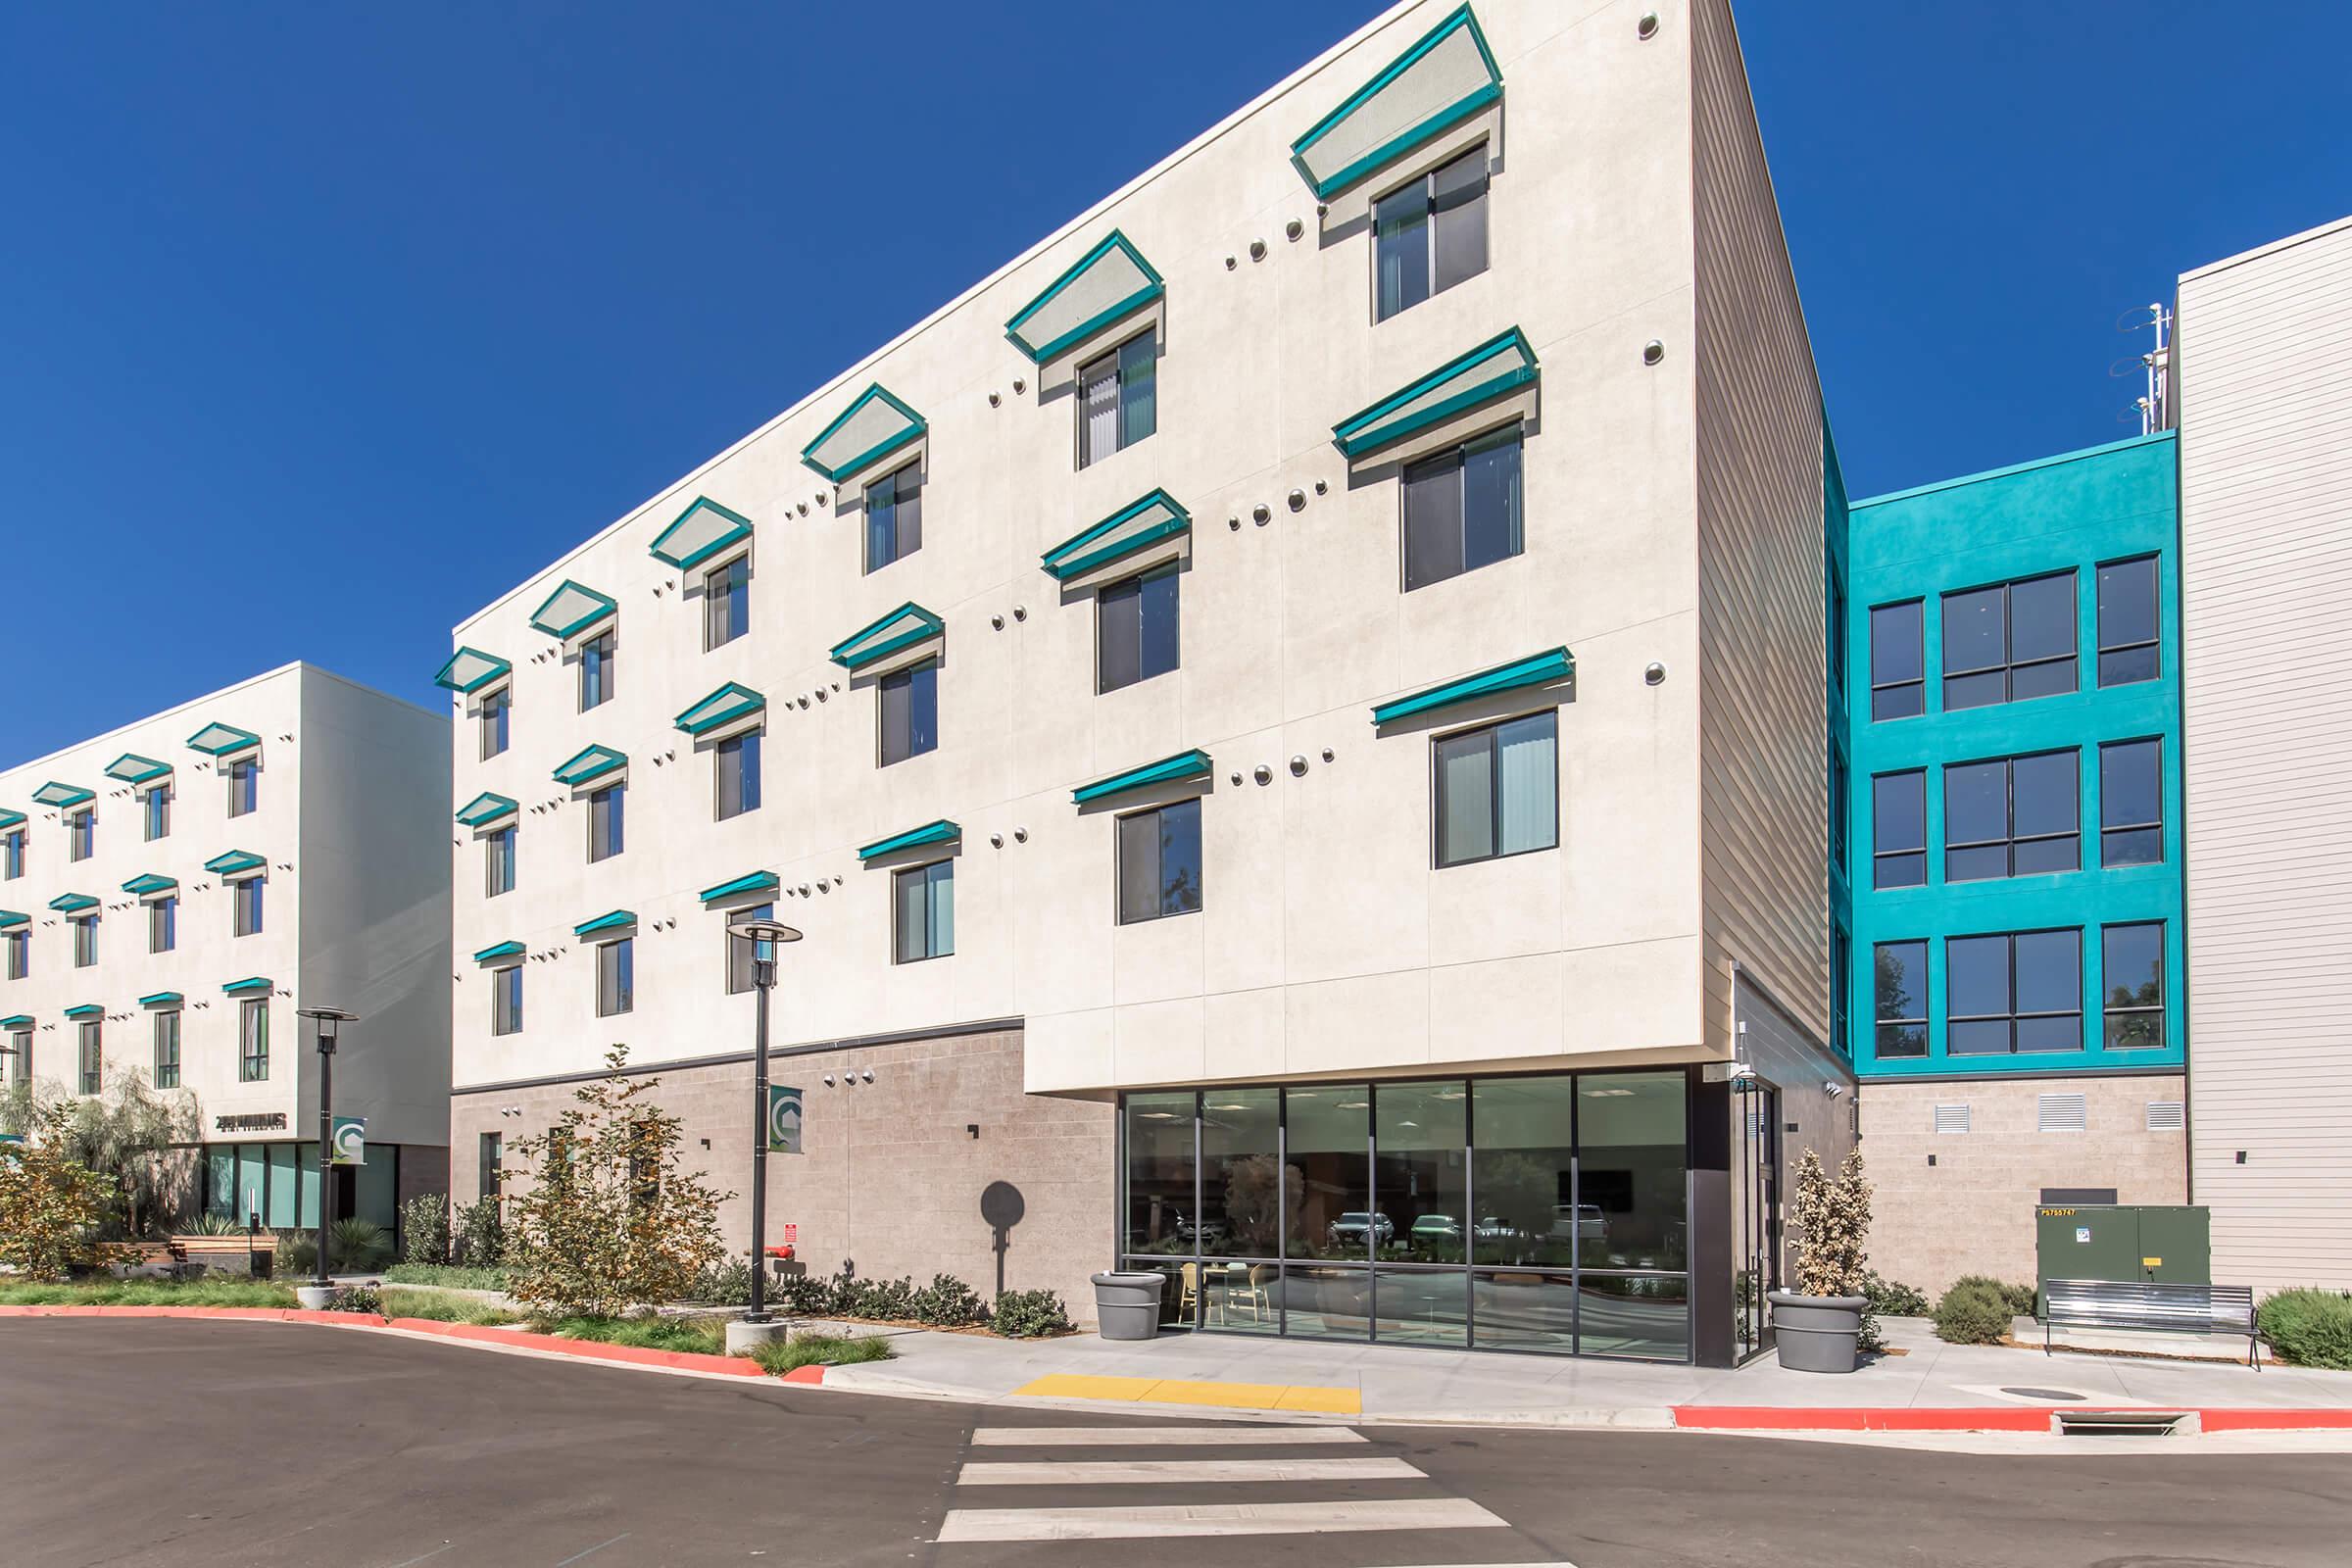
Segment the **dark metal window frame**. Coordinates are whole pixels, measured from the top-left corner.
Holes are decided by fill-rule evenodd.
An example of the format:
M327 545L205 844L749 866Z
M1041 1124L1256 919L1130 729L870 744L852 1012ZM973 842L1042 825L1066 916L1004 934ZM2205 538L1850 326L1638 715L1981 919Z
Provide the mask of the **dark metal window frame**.
M149 902L147 906L149 916L149 951L151 955L173 952L176 946L176 895L168 895Z
M772 944L738 940L735 928L748 921L773 919L773 902L731 908L724 916L722 937L727 995L749 994L756 989L753 965L757 958L764 956L760 950L772 950Z
M1872 949L1873 963L1872 1007L1874 1025L1873 1058L1888 1060L1917 1060L1933 1054L1933 978L1930 971L1931 942L1922 937L1874 942ZM1890 949L1917 949L1917 995L1912 1000L1919 1012L1889 1016L1881 1012L1883 1002L1876 982L1879 955ZM1887 1052L1884 1046L1886 1030L1917 1027L1920 1033L1921 1049L1915 1052Z
M1162 356L1156 320L1142 331L1128 335L1075 368L1072 379L1075 410L1074 454L1076 468L1083 470L1156 434L1159 422L1158 364ZM1153 401L1152 429L1129 439L1126 432L1128 404L1132 387L1145 380L1141 374L1131 376L1123 356L1134 343L1151 340L1150 370ZM1108 451L1094 452L1089 449L1087 389L1105 373L1114 381L1112 443Z
M1941 770L1944 792L1945 845L1944 879L1947 884L2007 880L2023 875L2056 875L2081 870L2081 756L2079 748L2055 748L2050 750L1942 763ZM2020 834L2017 830L2016 763L2041 758L2062 756L2073 759L2075 826L2071 831ZM1954 769L1996 765L2002 768L2005 836L1998 839L1957 841L1952 838L1951 786ZM2075 847L2075 865L2055 870L2018 870L2019 846L2071 841ZM1957 851L2003 848L2005 870L2000 876L1958 876L1953 869L1952 856Z
M939 744L939 661L936 657L924 659L892 670L878 677L874 683L877 767L886 767L937 752ZM926 746L915 747L913 709L916 678L927 671L929 675L932 694L933 727ZM903 685L907 693L906 701L906 730L904 750L897 756L891 755L887 691Z
M1928 820L1925 767L1913 767L1872 775L1872 890L1891 890L1929 886ZM1879 798L1880 785L1904 780L1915 781L1918 791L1919 842L1913 846L1887 848ZM1920 875L1916 881L1891 883L1883 880L1880 868L1888 860L1914 858L1920 862Z
M167 781L155 785L146 792L141 802L144 838L144 842L155 842L170 836L172 797L172 785Z
M2094 606L2097 615L2095 659L2095 677L2098 688L2134 684L2161 678L2164 668L2162 646L2162 570L2160 551L2097 563L2094 568ZM2155 632L2147 638L2112 643L2107 640L2104 595L2097 593L2103 574L2115 568L2144 564L2149 565L2150 613ZM2153 673L2110 682L2106 675L2107 655L2136 653L2142 650L2153 650L2156 662Z
M2164 806L2165 780L2164 745L2161 736L2138 736L2104 742L2098 748L2100 791L2100 863L2102 868L2161 864L2166 860ZM2152 821L2119 821L2110 819L2111 794L2107 787L2107 759L2124 748L2145 747L2154 760L2153 796L2157 813ZM2159 855L2152 860L2117 860L2110 856L2109 845L2119 835L2153 831L2156 836Z
M955 857L946 858L894 870L891 879L890 916L892 959L894 966L928 961L954 956L953 935L949 947L939 952L926 951L910 954L903 950L899 920L904 878L924 877L924 898L923 946L928 951L933 917L937 899L937 882L931 875L941 866L947 867L946 880L953 884L956 873Z
M928 488L922 475L923 461L919 457L893 468L862 486L859 511L862 574L870 575L921 550L923 492ZM890 510L890 555L877 560L874 550L874 514L878 493L888 486ZM900 512L904 502L901 479L912 474L911 489L916 510L913 544L907 543Z
M0 835L0 880L17 880L24 876L26 832L21 827Z
M492 970L492 1036L501 1037L520 1033L523 1025L522 993L522 964L518 963Z
M83 1020L77 1024L77 1060L79 1093L83 1095L100 1094L103 1084L103 1046L102 1023L97 1020Z
M2159 920L2121 920L2102 924L2100 959L2102 1009L2101 1049L2129 1051L2157 1050L2165 1048L2170 987L2167 921ZM2108 937L2115 932L2153 930L2156 938L2156 966L2157 1000L2152 1004L2118 1004L2115 999L2114 978L2108 967ZM2114 1038L2117 1019L2154 1018L2157 1038L2155 1046L2143 1047L2116 1046Z
M1182 669L1182 577L1185 562L1169 561L1102 585L1096 595L1096 691L1098 696L1135 686ZM1145 669L1144 654L1151 644L1144 627L1142 599L1147 585L1164 580L1170 582L1174 614L1175 659L1163 669ZM1111 682L1105 676L1105 656L1108 633L1106 608L1116 596L1132 596L1138 600L1135 666L1138 672L1134 680Z
M2056 926L2008 931L1956 933L1945 937L1946 982L1945 1055L1973 1057L2062 1054L2067 1049L2082 1051L2083 944L2081 926ZM2023 1009L2019 1004L2017 952L2019 938L2067 934L2075 937L2075 976L2076 1005L2070 1009ZM2008 1011L1999 1013L1951 1013L1950 950L1954 942L1996 941L2005 943ZM2072 1048L2025 1049L2019 1045L2019 1025L2027 1020L2073 1018L2077 1043ZM1966 1023L2006 1023L2007 1052L1954 1052L1951 1047L1951 1026Z
M1431 869L1440 870L1558 850L1560 839L1561 792L1559 785L1557 706L1538 709L1433 735L1428 751L1431 810L1429 847ZM1552 773L1551 811L1548 842L1516 850L1502 851L1503 832L1502 774L1499 730L1510 725L1539 717L1551 720ZM1440 756L1442 745L1483 733L1488 737L1490 759L1489 840L1494 847L1488 854L1446 859L1442 855L1446 795Z
M269 1014L267 1001L249 998L241 1003L238 1020L239 1082L263 1082L269 1079Z
M227 794L227 816L232 818L258 811L260 764L258 758L249 757L231 760L223 765Z
M1397 467L1398 592L1410 593L1461 578L1477 570L1524 557L1527 552L1526 527L1527 503L1524 418L1516 418L1481 431L1447 447L1422 455ZM1471 517L1468 478L1470 459L1508 446L1517 448L1518 512L1515 547L1494 560L1472 564L1468 561ZM1445 463L1453 466L1460 566L1447 574L1415 580L1411 549L1413 477Z
M0 934L0 946L5 948L5 978L12 981L27 977L29 966L29 931L12 931Z
M1205 797L1195 795L1116 815L1113 820L1112 839L1114 923L1121 926L1142 924L1200 913L1205 909L1205 879L1206 844L1204 824L1200 840L1200 900L1195 908L1168 908L1164 861L1156 849L1154 861L1156 894L1153 913L1127 917L1124 881L1126 870L1120 843L1125 823L1147 817L1157 818L1170 809L1190 806L1199 810ZM1166 834L1163 826L1156 831L1155 844L1164 849Z
M582 641L578 650L577 711L585 712L609 703L614 696L614 671L617 645L616 628L609 626L604 630Z
M611 942L597 944L595 952L596 1013L598 1017L619 1016L634 1012L634 985L633 938L623 937Z
M716 742L712 749L714 821L725 821L760 809L762 802L763 727L757 725ZM728 756L735 759L736 788L734 800L729 802L726 784ZM743 759L747 751L758 754L757 759L748 765Z
M512 704L512 689L503 686L482 697L477 709L478 760L487 760L509 750Z
M72 812L65 818L69 836L68 849L68 863L77 863L93 858L95 853L95 805Z
M753 571L751 551L745 550L707 569L702 573L705 648L707 653L749 635L750 628L750 596ZM740 619L740 630L731 628Z
M1870 696L1872 722L1893 721L1901 718L1923 716L1926 710L1926 656L1924 599L1917 597L1871 606L1866 627L1871 664ZM1882 681L1879 670L1878 618L1881 612L1910 611L1909 635L1917 645L1920 673L1918 677ZM1914 712L1886 714L1883 719L1879 711L1880 693L1917 691L1918 708Z
M79 968L94 966L98 960L97 947L99 912L94 910L88 913L72 917L67 922L73 929L73 967Z
M2016 672L2062 663L2076 665L2071 692L2082 691L2080 667L2081 642L2079 568L2070 566L1996 582L1944 591L1939 598L1939 616L1943 617L1945 665L1938 676L1939 694L1944 711L1962 711L1968 709L1954 709L1945 694L1951 680L1997 673L2002 675L2002 696L1998 703L1971 704L1968 708L1980 708L2066 693L2034 694L2021 700L2016 693ZM2068 652L2021 660L2016 655L2016 618L2011 601L2016 588L2056 579L2066 579L2070 612L2067 623L2070 635ZM1996 590L2001 594L2002 613L2000 662L1955 669L1950 667L1949 606L1953 599Z
M1456 286L1493 270L1492 197L1494 172L1491 141L1483 139L1370 198L1365 209L1371 270L1370 306L1373 325L1396 318ZM1475 158L1480 166L1475 196L1461 198L1462 204L1479 201L1481 237L1485 260L1479 268L1444 284L1439 281L1438 255L1438 176ZM1422 226L1422 247L1427 270L1428 291L1418 298L1401 302L1393 310L1382 310L1380 210L1413 193L1419 196L1418 220Z
M591 791L586 800L587 842L586 847L587 863L593 864L620 856L625 850L626 784L624 780Z
M517 824L511 824L483 835L485 856L484 874L485 898L494 898L514 890L516 883L517 865Z
M158 1090L178 1088L180 1080L180 1014L178 1008L165 1008L154 1013L154 1085Z
M264 925L264 876L256 875L231 883L232 938L240 938L262 933Z

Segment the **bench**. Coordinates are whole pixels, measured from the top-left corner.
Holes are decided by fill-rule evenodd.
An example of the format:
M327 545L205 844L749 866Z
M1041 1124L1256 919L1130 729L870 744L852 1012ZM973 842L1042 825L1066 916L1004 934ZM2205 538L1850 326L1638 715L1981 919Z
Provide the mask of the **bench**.
M2051 1330L2058 1326L2158 1332L2245 1334L2249 1343L2248 1365L2259 1368L2256 1312L2251 1287L2137 1282L2049 1280L2044 1287L2045 1354L2052 1352Z
M169 1244L184 1274L194 1264L194 1272L200 1273L234 1262L246 1263L249 1267L256 1261L273 1258L277 1238L273 1232L265 1228L249 1237L245 1234L185 1234L172 1236Z

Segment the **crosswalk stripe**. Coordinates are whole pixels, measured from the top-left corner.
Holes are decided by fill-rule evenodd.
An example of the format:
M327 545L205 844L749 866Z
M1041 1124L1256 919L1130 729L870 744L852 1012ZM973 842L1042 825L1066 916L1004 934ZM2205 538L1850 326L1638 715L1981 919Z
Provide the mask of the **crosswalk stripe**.
M1217 1483L1235 1484L1420 1479L1425 1473L1399 1457L1240 1460L1183 1460L966 1463L956 1481L964 1486Z
M1137 1539L1485 1528L1507 1528L1506 1522L1467 1497L1417 1500L1180 1505L1119 1508L960 1509L948 1512L938 1539L941 1544Z
M1191 1428L1101 1427L1027 1427L975 1429L970 1440L973 1446L1261 1446L1364 1444L1369 1440L1352 1428L1313 1426L1219 1426Z

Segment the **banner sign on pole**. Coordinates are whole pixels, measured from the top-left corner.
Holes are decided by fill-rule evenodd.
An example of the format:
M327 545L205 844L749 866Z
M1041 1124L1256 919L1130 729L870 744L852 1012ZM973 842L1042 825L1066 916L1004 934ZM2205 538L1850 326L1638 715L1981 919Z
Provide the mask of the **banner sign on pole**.
M332 1123L331 1142L331 1165L365 1166L365 1117L335 1116Z
M801 1089L771 1084L768 1091L767 1121L768 1148L771 1152L798 1154L802 1152L803 1095Z

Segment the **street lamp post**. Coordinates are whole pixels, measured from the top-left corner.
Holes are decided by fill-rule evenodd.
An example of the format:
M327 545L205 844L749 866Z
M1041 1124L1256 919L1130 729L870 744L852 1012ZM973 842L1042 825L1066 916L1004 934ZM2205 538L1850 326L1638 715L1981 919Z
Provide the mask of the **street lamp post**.
M768 1044L770 994L775 984L775 946L801 940L801 931L773 920L756 919L733 925L731 936L752 943L753 978L757 995L755 1062L752 1206L752 1291L749 1310L742 1322L762 1324L772 1321L765 1309L765 1174L768 1146Z
M338 1008L324 1006L296 1008L298 1016L313 1020L320 1065L318 1111L318 1161L319 1179L316 1267L313 1288L322 1292L331 1289L329 1274L329 1213L328 1187L332 1166L331 1068L340 1023L357 1020L358 1014Z

